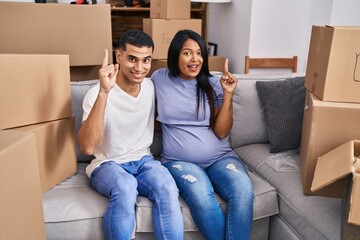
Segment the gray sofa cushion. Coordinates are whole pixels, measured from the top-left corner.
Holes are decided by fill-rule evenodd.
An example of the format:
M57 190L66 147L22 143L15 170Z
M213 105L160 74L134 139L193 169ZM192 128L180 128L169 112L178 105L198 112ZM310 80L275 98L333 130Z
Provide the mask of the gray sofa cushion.
M287 224L298 234L300 239L309 240L339 240L341 231L341 199L317 196L308 196L303 194L302 189L298 151L296 150L277 153L269 153L270 144L252 144L235 149L235 151L248 167L257 174L266 180L277 189L279 202L280 214L281 219ZM283 167L279 168L274 162L281 163Z
M85 234L90 237L92 233L97 237L102 232L101 224L101 220L108 203L108 199L100 195L89 186L88 179L85 170L87 163L78 163L78 172L74 175L48 191L43 196L43 201L44 217L47 234L47 239L66 239L65 236L70 236L74 239L94 239L94 238L80 237ZM251 172L249 172L250 177L253 184L255 198L254 201L254 221L271 216L278 213L278 208L276 190L268 183ZM138 196L136 216L137 221L136 232L149 232L153 231L152 220L152 203L146 198ZM184 219L185 231L198 231L193 221L189 210L185 202L180 197L180 202ZM226 209L226 205L222 199L218 198L224 211ZM101 235L97 239L102 239L102 233Z
M282 81L257 81L256 86L259 98L264 111L265 122L270 144L271 144L270 152L274 153L300 147L302 124L306 91L304 85L304 77L298 77L296 78L292 78Z
M80 128L82 121L83 110L82 106L83 102L83 99L88 90L94 86L100 81L98 80L89 80L85 81L75 82L73 80L71 83L71 90L72 104L72 108L73 116L75 117L76 135L77 137L77 134ZM87 162L91 161L94 157L95 156L88 156L81 153L77 139L76 140L76 144L77 160L80 162L84 161Z
M256 82L259 81L269 82L276 81L285 80L291 77L303 76L303 74L296 74L288 74L259 75L239 74L235 74L238 80L237 88L236 88L233 100L233 126L230 133L229 139L231 147L234 148L255 143L264 143L269 142L268 134L267 134L263 110L258 95L256 87ZM222 75L216 75L220 77Z
M265 124L264 118L262 110L255 86L256 82L255 80L238 80L238 82L233 99L233 126L230 133L229 138L230 144L232 148L242 146L253 143L257 143L268 142L268 139Z

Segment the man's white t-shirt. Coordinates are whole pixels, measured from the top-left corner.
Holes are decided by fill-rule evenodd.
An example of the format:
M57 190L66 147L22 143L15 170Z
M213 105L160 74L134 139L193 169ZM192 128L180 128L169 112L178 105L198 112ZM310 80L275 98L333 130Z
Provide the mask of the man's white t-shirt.
M131 161L139 160L146 155L151 155L150 149L153 139L154 123L155 96L153 83L149 78L145 78L141 84L141 88L137 97L133 97L125 92L116 84L110 92L107 101L104 119L104 132L100 143L95 153L95 159L86 167L86 172L89 177L94 169L104 162L109 161L114 161L118 163L123 163ZM83 121L86 120L96 100L99 90L100 85L98 84L88 91L83 100Z

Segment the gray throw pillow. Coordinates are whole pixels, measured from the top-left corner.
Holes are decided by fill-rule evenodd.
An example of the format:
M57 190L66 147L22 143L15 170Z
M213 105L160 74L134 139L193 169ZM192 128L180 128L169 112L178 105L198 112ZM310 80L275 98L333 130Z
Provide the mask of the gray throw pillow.
M267 134L266 129L264 118L262 111L261 105L259 101L255 84L256 84L257 80L249 80L239 79L238 82L233 99L233 125L229 135L229 140L231 148L235 148L250 144L259 143L264 143L269 142Z
M270 152L275 153L300 147L305 97L306 91L304 87L304 77L297 77L284 80L285 81L257 81L256 86L260 102L263 108L265 122L270 144Z

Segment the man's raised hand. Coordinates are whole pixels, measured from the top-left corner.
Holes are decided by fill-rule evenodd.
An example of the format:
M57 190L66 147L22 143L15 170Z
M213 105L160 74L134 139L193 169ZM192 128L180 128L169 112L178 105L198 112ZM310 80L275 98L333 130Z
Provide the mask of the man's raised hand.
M108 64L108 51L109 50L105 49L104 57L102 66L100 70L99 69L100 88L100 92L108 92L112 89L115 84L117 75L119 70L119 64Z

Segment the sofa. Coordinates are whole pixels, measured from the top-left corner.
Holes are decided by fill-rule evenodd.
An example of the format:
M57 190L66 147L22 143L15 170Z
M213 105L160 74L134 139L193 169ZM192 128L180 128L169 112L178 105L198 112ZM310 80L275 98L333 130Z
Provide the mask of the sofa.
M299 162L299 148L270 153L273 146L269 139L264 109L260 100L256 84L258 82L282 82L299 76L292 74L282 74L280 75L269 75L253 77L249 75L235 75L239 79L234 98L234 120L232 129L229 137L230 145L247 166L254 190L253 228L251 234L251 239L289 240L294 239L331 239L336 240L340 239L341 225L341 199L316 196L307 196L302 193L302 189ZM90 188L85 169L93 157L81 154L77 144L77 172L73 175L43 194L43 208L47 239L68 240L92 239L97 240L103 239L102 228L102 216L107 206L107 198ZM134 239L155 239L151 218L151 203L147 198L138 197L136 206L136 225L134 231ZM76 123L76 133L81 125L82 111L82 100L87 90L96 84L98 79L78 82L71 82L72 108ZM185 239L204 239L196 228L186 203L179 197L184 220ZM161 134L155 133L154 142L150 149L155 157L159 157L161 153ZM226 204L218 197L221 207L226 211Z

